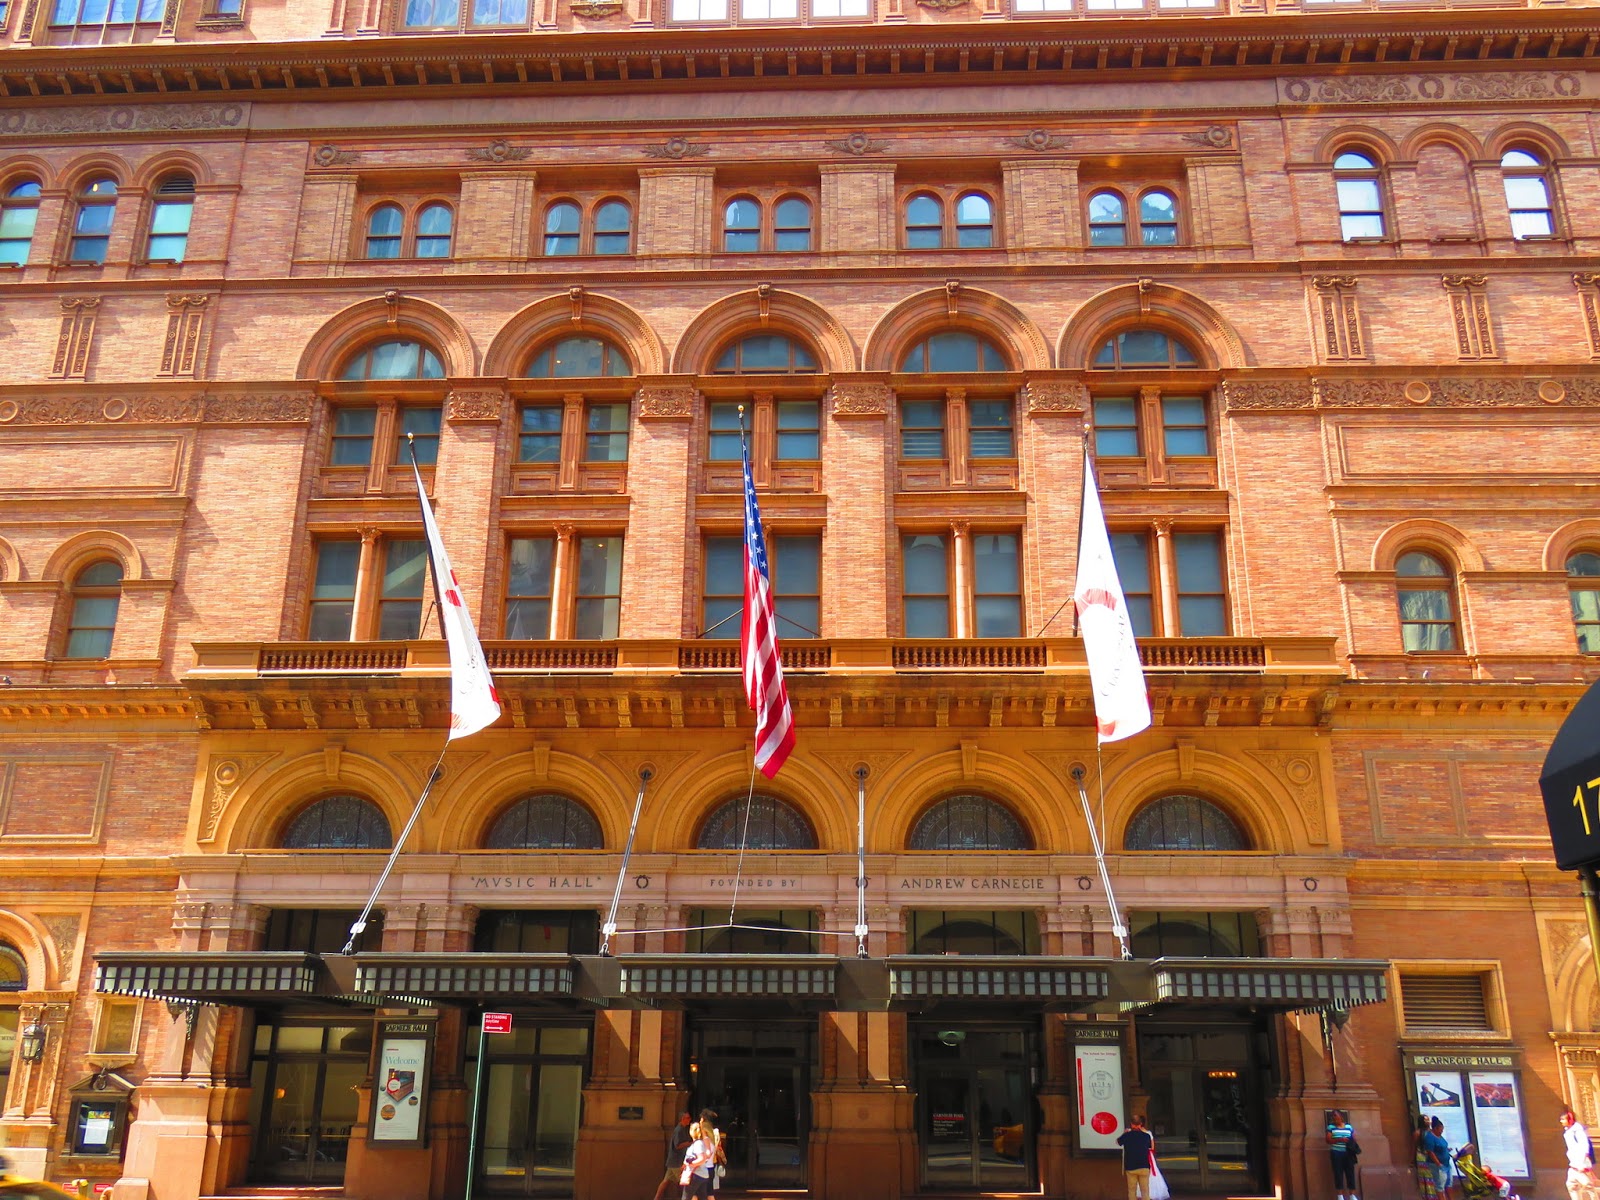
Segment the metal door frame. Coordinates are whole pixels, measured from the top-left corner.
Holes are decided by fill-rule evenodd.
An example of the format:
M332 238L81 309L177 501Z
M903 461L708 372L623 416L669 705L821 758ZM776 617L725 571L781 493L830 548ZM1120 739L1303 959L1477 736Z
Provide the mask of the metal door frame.
M996 1065L972 1061L964 1042L960 1060L927 1063L917 1059L912 1070L916 1092L916 1136L918 1144L918 1185L929 1189L927 1156L932 1123L924 1081L933 1075L966 1080L966 1118L972 1166L970 1182L959 1190L974 1193L997 1189L995 1184L982 1181L981 1141L984 1135L976 1112L979 1070ZM908 1041L913 1048L920 1040L922 1030L935 1027L976 1032L1021 1032L1024 1037L1024 1061L1019 1064L999 1064L1001 1069L1018 1071L1023 1076L1025 1099L1023 1114L1023 1164L1027 1175L1021 1191L1039 1186L1037 1155L1038 1122L1036 1117L1040 1040L1037 1026L1024 1022L917 1022L908 1025Z

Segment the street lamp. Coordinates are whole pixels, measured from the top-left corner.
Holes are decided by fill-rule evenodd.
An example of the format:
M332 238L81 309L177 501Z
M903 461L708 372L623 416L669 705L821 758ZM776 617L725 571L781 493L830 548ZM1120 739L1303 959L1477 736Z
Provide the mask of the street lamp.
M29 1063L38 1063L42 1059L48 1035L46 1026L35 1020L21 1030L20 1037L20 1056L23 1061Z

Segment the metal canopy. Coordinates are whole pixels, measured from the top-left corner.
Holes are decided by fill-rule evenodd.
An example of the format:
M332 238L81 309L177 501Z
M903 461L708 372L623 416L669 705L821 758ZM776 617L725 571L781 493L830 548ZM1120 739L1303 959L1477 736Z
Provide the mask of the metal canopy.
M1270 959L1162 958L1151 964L1153 1001L1251 1006L1292 1011L1343 1010L1388 999L1388 963L1383 961Z
M622 955L616 961L620 970L619 995L626 1000L656 1004L685 1003L718 1000L773 1000L808 1003L814 1007L830 1007L836 992L837 958L818 955L663 955Z
M1087 1007L1110 997L1112 961L1101 959L1038 957L1029 958L974 956L893 956L888 959L890 1000L898 1007L922 1007L931 1002L952 1001L1020 1003L1048 1007Z
M110 952L97 955L95 986L96 992L186 1002L229 1003L243 1001L272 1002L314 998L325 993L319 956L301 952L246 952L216 951L200 953L154 952Z
M572 999L575 972L571 955L561 954L424 953L366 953L355 956L354 991L359 994L430 1003L444 1001Z

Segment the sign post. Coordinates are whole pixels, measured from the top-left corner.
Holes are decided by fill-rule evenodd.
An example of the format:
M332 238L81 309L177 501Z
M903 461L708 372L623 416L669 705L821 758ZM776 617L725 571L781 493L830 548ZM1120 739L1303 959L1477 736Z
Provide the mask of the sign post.
M481 1097L488 1035L494 1033L510 1033L512 1029L512 1014L485 1012L482 1016L471 1108L465 1200L472 1200L476 1178L476 1165Z
M1587 690L1563 722L1545 758L1539 779L1557 868L1577 871L1584 900L1595 975L1600 982L1600 877L1595 869L1600 863L1600 683Z

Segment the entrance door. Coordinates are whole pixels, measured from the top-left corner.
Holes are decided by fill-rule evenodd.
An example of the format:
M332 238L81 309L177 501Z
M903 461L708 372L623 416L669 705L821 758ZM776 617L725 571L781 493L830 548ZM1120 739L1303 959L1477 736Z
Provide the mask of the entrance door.
M520 1018L509 1035L489 1035L481 1101L478 1157L481 1186L486 1193L499 1196L528 1196L551 1193L571 1194L582 1092L588 1059L590 1029L585 1025L545 1024ZM467 1061L468 1079L475 1079L476 1060Z
M343 1183L350 1133L357 1120L357 1087L367 1078L372 1038L372 1025L274 1025L258 1024L252 1067L252 1104L255 1130L254 1175L262 1181L290 1183Z
M1144 1084L1149 1094L1149 1125L1156 1140L1158 1160L1174 1191L1224 1192L1236 1195L1254 1188L1260 1176L1262 1128L1250 1054L1248 1029L1140 1032Z
M932 1190L1026 1191L1034 1187L1032 1069L1033 1038L1028 1028L915 1028L920 1132L924 1186Z
M716 1110L727 1157L726 1189L804 1188L806 1184L806 1151L809 1122L809 1085L813 1039L811 1027L768 1022L757 1026L705 1023L694 1030L692 1065L696 1080L695 1112L707 1107Z

